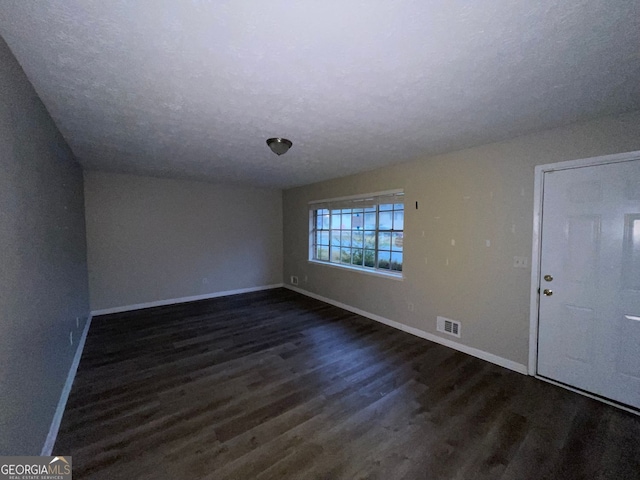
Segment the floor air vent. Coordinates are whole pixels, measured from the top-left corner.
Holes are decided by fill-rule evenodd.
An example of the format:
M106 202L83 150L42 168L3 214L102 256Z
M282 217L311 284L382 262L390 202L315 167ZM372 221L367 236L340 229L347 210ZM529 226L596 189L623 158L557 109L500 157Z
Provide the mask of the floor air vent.
M437 320L437 331L441 332L446 333L453 336L460 337L461 333L461 326L460 322L448 319L444 317L439 317L438 315Z

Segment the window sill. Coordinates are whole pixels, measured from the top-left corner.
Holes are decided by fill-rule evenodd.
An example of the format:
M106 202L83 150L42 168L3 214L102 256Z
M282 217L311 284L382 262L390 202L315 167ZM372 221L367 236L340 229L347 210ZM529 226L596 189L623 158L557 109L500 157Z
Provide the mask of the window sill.
M308 259L308 263L316 265L320 265L334 268L342 270L346 270L363 274L368 275L390 279L390 280L403 281L404 279L402 272L395 273L391 273L383 272L379 270L367 270L355 267L344 265L325 262Z

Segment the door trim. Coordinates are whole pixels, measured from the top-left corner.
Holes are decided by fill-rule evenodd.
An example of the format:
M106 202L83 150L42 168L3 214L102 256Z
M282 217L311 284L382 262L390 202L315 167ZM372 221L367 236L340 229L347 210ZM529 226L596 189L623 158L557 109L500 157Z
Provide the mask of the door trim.
M533 232L531 267L530 318L529 353L528 374L540 379L582 394L637 413L614 402L602 400L602 398L537 375L538 316L539 312L539 300L538 285L540 284L541 272L540 267L541 245L542 209L544 186L544 174L551 171L564 170L631 161L640 159L640 151L632 151L632 152L566 161L550 164L539 165L535 167L534 199Z

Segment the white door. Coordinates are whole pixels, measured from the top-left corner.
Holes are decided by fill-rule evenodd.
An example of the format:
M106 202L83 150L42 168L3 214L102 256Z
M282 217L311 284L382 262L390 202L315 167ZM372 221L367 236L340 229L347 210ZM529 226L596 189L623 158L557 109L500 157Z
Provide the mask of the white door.
M640 159L625 162L544 172L541 240L538 335L538 375L572 386L640 410Z

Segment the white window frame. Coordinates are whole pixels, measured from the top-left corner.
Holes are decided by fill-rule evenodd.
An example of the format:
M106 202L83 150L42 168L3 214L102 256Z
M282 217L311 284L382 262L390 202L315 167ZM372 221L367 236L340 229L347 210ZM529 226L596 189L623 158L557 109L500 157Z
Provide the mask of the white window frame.
M398 280L404 279L404 244L402 250L403 270L395 270L378 268L378 258L379 252L378 243L379 233L396 233L401 232L404 240L404 213L402 230L379 230L379 220L380 210L376 207L381 204L404 204L404 192L401 188L379 192L327 199L309 202L309 246L308 259L310 263L382 277ZM343 263L331 262L331 251L329 251L329 260L320 260L316 258L315 242L316 236L316 221L315 214L317 210L324 209L332 210L352 208L357 209L361 205L371 206L376 205L375 247L373 248L375 252L374 267L369 267Z

